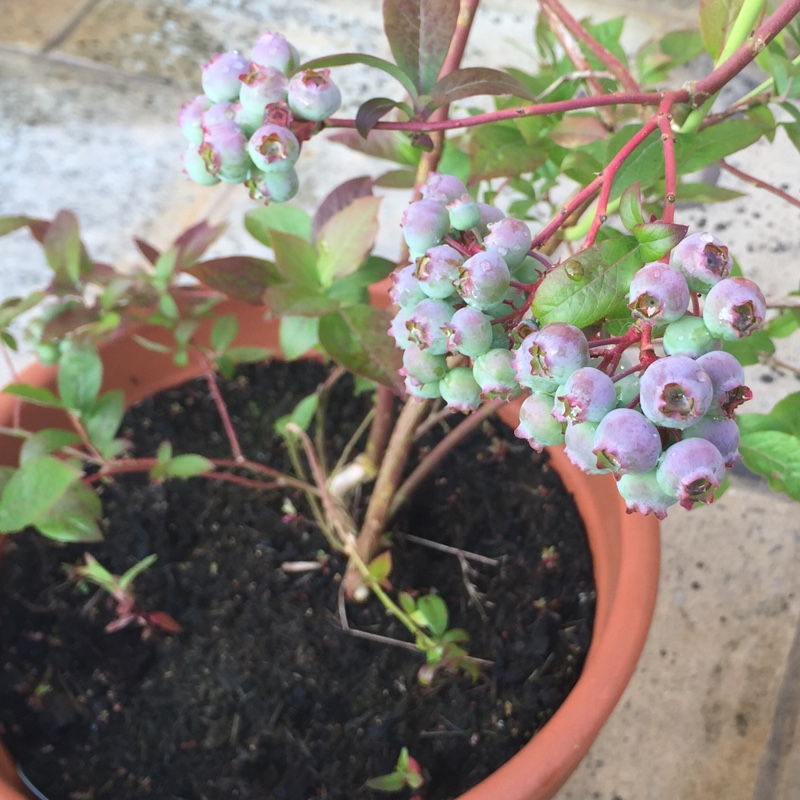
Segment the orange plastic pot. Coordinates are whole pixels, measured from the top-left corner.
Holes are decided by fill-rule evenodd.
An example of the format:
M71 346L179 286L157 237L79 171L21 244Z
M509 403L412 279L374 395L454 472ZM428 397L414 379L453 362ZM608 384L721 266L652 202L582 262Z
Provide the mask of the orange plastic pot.
M543 729L512 759L459 800L545 800L552 798L580 762L617 703L634 670L644 644L654 608L659 574L659 527L655 518L627 513L610 476L587 476L571 465L560 447L549 449L551 463L574 496L585 525L593 557L597 602L593 637L582 674L569 696ZM168 356L145 350L133 340L130 331L107 342L100 348L104 363L104 389L123 388L128 406L154 393L200 375L204 369L199 360L177 369ZM218 314L234 313L239 317L241 335L236 344L267 347L277 353L277 322L263 320L264 308L229 301L217 307ZM11 758L0 745L0 800L23 800L27 798ZM56 410L22 404L21 424L28 429L64 425L64 417ZM33 365L19 378L22 382L55 388L55 369ZM0 394L0 427L11 427L17 405L16 398ZM0 463L15 465L19 440L0 436ZM509 404L500 415L508 424L517 425L515 404ZM160 329L139 329L135 331L153 340L168 341ZM211 326L207 324L198 335L207 337Z

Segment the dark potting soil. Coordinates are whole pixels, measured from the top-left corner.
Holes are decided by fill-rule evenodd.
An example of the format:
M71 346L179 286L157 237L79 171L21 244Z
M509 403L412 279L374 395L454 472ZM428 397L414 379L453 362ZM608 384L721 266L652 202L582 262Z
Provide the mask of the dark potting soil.
M327 542L304 515L302 497L290 491L258 491L202 479L149 484L141 475L121 476L101 489L107 522L104 543L60 546L28 532L10 537L0 568L0 734L34 785L50 800L150 798L294 800L385 797L363 787L366 779L390 772L403 745L426 771L425 800L453 797L469 788L511 757L552 715L577 680L590 639L595 599L590 556L579 516L554 471L501 423L493 420L449 456L392 527L393 548L392 588L417 593L440 592L451 612L451 625L470 632L469 653L493 662L475 682L466 675L439 674L428 688L415 679L423 660L417 653L350 635L340 625L337 599L343 559L323 556ZM246 455L289 471L284 445L273 433L273 423L327 376L321 365L280 364L243 370L223 390ZM161 440L170 439L176 453L199 452L214 457L230 457L204 384L196 382L147 400L125 418L136 456L152 456ZM69 571L87 550L116 575L153 552L159 559L134 582L138 603L147 611L165 611L181 623L182 633L145 635L136 626L108 634L103 626L115 617L106 597L80 591ZM339 381L327 404L329 460L345 445L372 401ZM407 632L374 601L347 607L351 627L407 641ZM469 561L406 540L410 534L497 560L494 564ZM290 573L281 565L320 559L323 569ZM302 513L286 522L282 502L288 497ZM542 549L553 547L554 557L542 559Z

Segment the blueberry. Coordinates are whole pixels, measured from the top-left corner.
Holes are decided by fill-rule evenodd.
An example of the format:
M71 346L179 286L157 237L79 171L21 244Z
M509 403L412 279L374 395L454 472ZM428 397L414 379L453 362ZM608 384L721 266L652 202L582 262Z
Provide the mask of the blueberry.
M597 468L607 468L616 475L647 472L656 466L661 450L661 440L657 427L641 413L633 409L622 408L613 410L600 421L595 432L594 441L592 450L597 457Z
M593 452L594 438L598 423L588 422L567 425L565 432L565 454L572 463L587 474L601 474L611 472L606 468L598 468L597 463L597 457Z
M204 95L199 95L189 102L182 105L178 118L178 124L187 140L193 145L198 146L201 144L203 136L202 122L205 111L212 106L212 101Z
M540 330L529 334L522 342L515 352L514 362L517 378L522 386L537 390L554 391L576 370L589 365L589 356L588 343L584 334L576 327L566 323L556 322L545 326Z
M392 304L404 308L413 308L419 302L427 297L416 276L417 263L413 263L392 272L392 286L389 292L389 296Z
M454 315L454 311L451 305L443 301L429 298L421 301L415 307L406 325L410 340L424 350L428 348L433 355L444 355L447 351L447 340L443 327L449 323Z
M684 274L690 290L705 293L720 280L729 276L732 265L732 259L729 255L728 250L716 237L706 232L699 232L685 237L671 252L670 265Z
M495 250L490 250L479 252L467 259L460 268L458 277L456 281L456 288L459 294L467 304L479 310L484 310L502 301L509 287L510 277L509 269L502 257Z
M564 443L563 426L553 418L552 413L554 397L550 394L538 392L533 392L525 399L520 407L519 418L519 424L514 433L516 437L525 439L534 450L541 452L545 446L554 446Z
M286 202L295 196L299 188L299 179L295 169L290 169L278 172L263 172L256 169L252 170L252 177L245 183L249 190L251 198L267 204L272 201L279 203Z
M663 333L662 343L665 351L668 355L683 355L696 358L702 355L722 348L722 341L708 330L703 318L690 315L686 315L668 324Z
M679 501L677 496L668 493L663 490L657 479L657 469L642 473L631 473L621 476L617 483L617 488L629 511L634 511L644 514L652 513L659 519L664 519L667 515L667 509Z
M702 438L712 443L720 452L727 467L732 467L734 463L740 456L738 448L740 439L739 427L733 418L715 418L707 416L700 420L694 425L683 432L682 436L684 440L688 438Z
M517 267L526 257L530 249L532 238L528 226L522 221L512 218L507 218L488 224L489 233L484 238L484 246L496 250L504 260L510 269Z
M299 64L300 60L296 48L292 45L280 34L265 31L257 40L251 54L252 61L263 67L274 67L286 74Z
M250 138L248 145L248 151L253 162L257 168L264 172L270 172L287 171L292 169L299 155L300 150L298 141L292 132L283 126L268 124L257 129Z
M433 200L442 204L447 205L466 196L469 197L466 185L457 177L444 173L437 173L435 172L430 174L426 182L421 189L421 194L424 199Z
M286 77L278 68L274 67L251 64L248 72L242 79L239 95L239 99L243 109L250 114L261 114L262 118L267 105L281 101L286 99L288 82Z
M717 351L700 356L696 363L704 369L711 379L713 395L712 403L707 413L715 417L732 417L735 409L743 403L752 398L752 392L744 383L744 371L738 360L732 355L723 351Z
M686 356L676 355L659 359L650 365L641 377L640 386L640 405L645 416L654 423L667 428L684 429L694 424L705 415L711 404L713 396L713 389L710 377L694 360Z
M419 385L439 381L447 372L447 361L445 355L437 355L431 354L429 349L423 350L413 344L403 351L403 368L400 375L409 377L412 383Z
M690 292L685 278L682 273L661 263L647 264L637 272L632 279L628 296L628 305L634 317L653 323L659 322L669 323L682 317L690 303Z
M427 250L441 243L450 226L449 215L445 206L437 201L424 199L412 203L405 209L401 223L404 238L414 259L423 256Z
M473 368L473 374L475 379L481 387L481 397L485 399L500 398L507 400L519 393L521 389L515 377L515 371L512 364L513 355L508 349L492 349L474 359Z
M205 93L213 102L227 101L232 102L238 100L241 82L239 77L249 72L249 61L237 52L233 51L228 53L217 54L206 64L202 68L202 86Z
M183 165L185 173L194 181L202 185L215 185L221 181L217 176L218 167L213 163L209 163L198 148L190 146L182 155Z
M487 235L489 231L489 225L505 218L505 214L499 209L487 203L478 202L478 206L481 213L481 219L477 226L478 232L483 236Z
M428 296L437 299L446 299L455 293L455 282L458 278L464 259L460 253L449 245L439 245L428 249L424 255L417 259L415 275L419 282L421 290Z
M231 183L240 183L249 177L253 165L248 154L247 139L235 122L223 122L206 128L200 151L203 156L209 163L213 162L216 170L216 175L220 180Z
M289 81L287 93L287 98L289 107L293 113L306 119L321 122L333 115L341 105L341 94L339 89L330 78L330 69L306 70L295 75Z
M710 289L705 299L703 310L703 320L711 333L726 340L735 341L752 333L763 325L766 314L766 302L761 290L754 282L742 277L732 277L720 281Z
M447 204L451 227L460 231L464 231L477 226L480 222L481 218L481 213L478 204L468 195L454 200Z
M556 401L553 413L555 419L563 423L599 422L606 414L615 408L617 401L615 386L610 377L598 369L591 367L584 367L573 372L556 392Z
M697 503L709 503L713 501L714 491L720 484L725 474L725 466L723 457L715 445L705 439L699 438L687 438L670 446L665 452L658 466L657 473L658 482L664 492L678 497L682 507L690 509Z
M475 309L468 306L463 308L456 310L451 319L443 328L449 353L458 353L473 358L483 355L492 347L493 339L493 332L490 317Z
M446 402L448 407L459 411L466 412L476 409L480 404L480 387L473 375L472 369L468 367L456 367L448 372L439 382L439 389L442 397Z

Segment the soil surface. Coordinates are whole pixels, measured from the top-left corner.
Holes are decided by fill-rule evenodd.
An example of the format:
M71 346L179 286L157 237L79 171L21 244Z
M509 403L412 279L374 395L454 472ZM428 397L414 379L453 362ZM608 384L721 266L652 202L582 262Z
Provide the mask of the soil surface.
M305 515L303 497L293 492L258 491L201 478L150 485L142 475L123 476L101 489L107 517L105 541L97 545L58 545L28 532L10 537L0 571L0 734L32 783L50 800L99 800L103 798L294 800L389 797L364 788L365 780L391 771L403 745L426 771L425 800L454 797L479 781L514 754L552 715L578 678L590 638L595 601L590 556L578 513L553 469L500 422L491 422L451 455L390 529L394 545L393 590L422 594L435 590L447 601L452 625L469 631L469 653L492 662L475 682L465 675L439 674L428 688L417 682L420 654L350 635L339 624L338 587L344 564ZM289 471L287 453L272 424L327 377L322 365L292 364L244 369L222 389L247 456ZM161 440L170 439L176 452L229 458L229 451L204 384L198 381L148 400L126 416L125 431L137 456L152 456ZM116 575L153 552L158 560L134 582L138 604L146 610L168 612L183 630L173 635L132 626L111 634L103 629L115 616L106 596L79 586L70 571L87 550ZM371 405L368 393L353 398L352 385L339 381L326 404L331 464ZM351 627L409 642L407 632L374 601L347 607ZM409 535L447 544L497 562L468 561L407 540ZM321 568L291 573L285 564L319 561ZM286 518L287 498L301 513ZM555 557L541 556L551 546Z

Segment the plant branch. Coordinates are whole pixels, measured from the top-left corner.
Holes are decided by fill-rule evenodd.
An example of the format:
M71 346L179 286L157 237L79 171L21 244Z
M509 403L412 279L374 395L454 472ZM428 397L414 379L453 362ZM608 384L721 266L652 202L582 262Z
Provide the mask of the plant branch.
M221 419L225 433L230 445L232 453L236 462L241 463L245 461L245 459L228 411L227 407L219 389L214 371L210 367L204 372L204 377L208 386L210 393Z
M783 190L743 171L733 166L723 159L719 163L721 167L736 177L759 188L763 189L773 194L794 206L800 208L800 200L794 197Z

